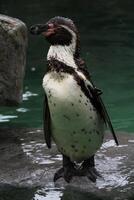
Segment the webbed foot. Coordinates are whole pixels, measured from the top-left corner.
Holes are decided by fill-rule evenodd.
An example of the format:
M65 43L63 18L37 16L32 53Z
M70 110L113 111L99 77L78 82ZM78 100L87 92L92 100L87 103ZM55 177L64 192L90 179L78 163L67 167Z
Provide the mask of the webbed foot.
M96 182L97 177L101 177L101 176L95 168L96 167L90 167L87 169L81 169L81 176L85 176L93 182Z
M63 177L64 177L64 168L63 167L59 169L54 175L53 181L55 182L59 179Z
M85 176L93 182L96 182L97 177L101 177L101 176L98 171L97 171L95 167L94 156L91 157L83 162L80 168L76 168L76 165L75 164L71 162L69 158L65 156L63 156L63 167L58 170L55 174L54 177L54 181L55 183L58 179L63 178L64 178L65 181L69 183L75 175L76 176Z
M83 163L80 170L82 175L85 176L93 182L96 182L97 177L101 177L101 176L97 170L96 171L95 165L94 156L91 157L83 162Z
M71 162L69 158L65 156L63 156L63 167L61 168L55 173L54 177L53 181L54 180L55 183L58 179L63 178L64 178L65 181L69 183L73 177L74 176L76 176L77 170L75 168L75 164Z

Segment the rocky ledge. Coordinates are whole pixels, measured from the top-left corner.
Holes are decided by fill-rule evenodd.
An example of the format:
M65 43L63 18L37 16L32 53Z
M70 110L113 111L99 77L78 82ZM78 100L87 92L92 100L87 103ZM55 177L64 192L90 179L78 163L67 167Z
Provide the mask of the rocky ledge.
M70 199L74 200L89 199L89 198L98 200L107 199L111 200L128 199L133 199L134 193L134 152L133 154L134 146L134 135L130 134L122 133L118 134L120 144L117 148L112 138L108 134L102 147L96 155L96 167L102 176L102 178L99 178L95 184L90 182L87 178L83 177L75 177L70 184L66 184L62 179L58 181L54 186L53 180L53 176L56 170L61 166L61 162L62 158L60 154L57 150L55 145L53 144L51 150L48 150L44 142L44 138L43 133L41 129L10 129L4 128L0 130L0 196L1 198L1 193L5 195L7 191L12 194L11 190L18 192L19 198L22 191L22 197L24 195L24 191L26 191L27 195L30 194L29 199L25 194L25 199L29 200L33 197L34 200L40 199L44 196L43 200L47 199L49 200L49 196L53 199L58 200L62 198L63 199ZM54 198L51 196L54 195Z

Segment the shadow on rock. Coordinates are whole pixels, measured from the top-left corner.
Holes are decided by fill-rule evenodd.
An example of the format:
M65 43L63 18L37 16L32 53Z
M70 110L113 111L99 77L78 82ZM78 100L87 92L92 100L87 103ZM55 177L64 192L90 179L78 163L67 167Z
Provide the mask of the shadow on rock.
M6 184L2 184L4 185L0 186L0 199L3 200L12 200L10 199L17 200L32 200L34 196L34 194L36 190L37 189L31 188L19 188Z

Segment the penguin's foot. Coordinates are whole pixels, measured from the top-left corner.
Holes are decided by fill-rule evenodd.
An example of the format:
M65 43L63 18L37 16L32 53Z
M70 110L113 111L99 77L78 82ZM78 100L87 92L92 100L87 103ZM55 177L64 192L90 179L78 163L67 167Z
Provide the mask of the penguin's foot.
M96 182L97 177L101 177L101 176L97 170L96 171L95 167L90 167L86 169L81 169L79 173L80 173L80 176L85 176L93 182Z
M58 179L62 178L68 183L71 181L74 176L76 176L77 171L76 170L74 167L64 167L60 168L55 174L54 177L53 181L54 180L55 183Z
M54 175L53 181L55 182L59 179L63 177L64 177L64 168L63 167L59 169Z
M65 181L69 183L73 177L74 176L76 176L77 172L77 170L75 168L75 164L71 162L69 158L65 156L63 156L63 167L61 168L55 173L54 177L53 181L54 180L55 183L59 178L64 178Z
M76 176L85 176L93 182L96 182L97 177L101 177L101 176L98 171L97 171L95 167L94 156L91 157L83 162L80 168L76 168L76 165L75 164L71 162L69 158L65 156L63 156L63 167L58 170L55 174L54 177L54 181L55 183L58 179L63 178L64 178L65 181L69 183L75 175Z
M94 156L91 157L83 162L81 167L80 172L82 176L85 176L93 182L96 182L97 177L101 177L101 176L97 170L96 171L95 165Z

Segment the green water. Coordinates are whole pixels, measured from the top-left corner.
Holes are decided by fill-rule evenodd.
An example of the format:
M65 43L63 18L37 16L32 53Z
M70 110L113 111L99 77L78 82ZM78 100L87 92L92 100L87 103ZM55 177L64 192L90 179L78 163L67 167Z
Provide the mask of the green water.
M81 36L82 56L86 61L89 70L97 86L103 90L103 98L112 120L114 128L118 131L122 131L133 132L134 128L134 107L133 109L134 101L134 42L134 16L133 9L134 3L132 0L126 1L120 0L106 1L108 0L85 1L57 0L53 1L33 0L29 1L1 0L0 5L1 13L4 14L19 18L25 22L29 28L32 24L45 22L50 18L56 15L68 16L75 21L80 31ZM24 85L24 93L28 94L28 90L33 94L18 107L0 107L0 116L1 126L35 127L42 127L42 106L43 98L42 79L46 68L45 61L48 48L48 44L43 37L34 37L29 34L29 45L27 53L27 64Z

